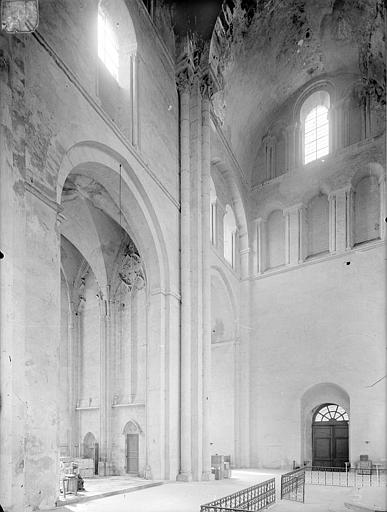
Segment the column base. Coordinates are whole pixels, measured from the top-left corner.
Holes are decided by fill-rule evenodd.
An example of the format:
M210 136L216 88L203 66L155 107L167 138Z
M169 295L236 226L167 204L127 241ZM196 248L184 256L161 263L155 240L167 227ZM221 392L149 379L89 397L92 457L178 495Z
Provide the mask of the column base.
M98 464L98 476L111 476L113 475L112 464L110 461L99 461Z
M190 472L182 472L178 474L176 479L177 481L186 482L191 482L192 480L192 473Z
M215 475L210 471L203 471L201 480L204 481L210 481L215 480Z
M150 465L146 465L144 469L144 479L149 480L153 480L152 471Z

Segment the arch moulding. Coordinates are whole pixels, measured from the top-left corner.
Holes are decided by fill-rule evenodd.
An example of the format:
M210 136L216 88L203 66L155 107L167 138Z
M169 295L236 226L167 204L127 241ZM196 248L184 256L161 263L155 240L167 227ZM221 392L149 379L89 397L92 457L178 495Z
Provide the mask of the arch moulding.
M333 403L339 405L344 408L350 419L350 399L349 395L343 388L336 384L327 382L314 385L305 391L301 398L301 464L305 461L312 461L312 423L314 413L319 406L325 403Z
M102 184L110 195L118 208L119 206L119 190L117 178L120 174L120 165L122 178L122 214L127 224L134 231L128 235L133 237L134 241L144 258L150 280L150 284L153 289L169 290L169 267L166 247L157 215L143 186L132 167L124 157L110 148L100 143L92 141L83 141L72 146L67 152L62 161L58 174L56 190L56 200L60 204L64 184L70 173L84 174L91 176ZM113 174L116 178L112 179Z

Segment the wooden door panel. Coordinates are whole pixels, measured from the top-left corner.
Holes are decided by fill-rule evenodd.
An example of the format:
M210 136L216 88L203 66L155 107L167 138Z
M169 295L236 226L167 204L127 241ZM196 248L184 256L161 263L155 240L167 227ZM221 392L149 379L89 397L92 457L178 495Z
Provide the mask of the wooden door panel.
M331 457L331 439L329 438L316 438L315 441L314 451L315 453L315 458L320 459L329 460Z
M346 462L348 461L348 424L331 424L327 425L313 425L312 435L313 443L313 460L312 464L315 466L334 467L344 467Z
M348 438L335 438L335 454L336 458L348 458Z
M320 426L315 425L313 428L313 435L319 438L331 438L332 434L330 425L326 425Z
M333 465L335 467L344 467L346 462L348 461L348 437L336 437L336 432L334 432L335 437L334 442ZM341 431L341 435L343 434Z
M138 434L127 434L126 439L126 472L132 474L138 474L139 462L139 438Z

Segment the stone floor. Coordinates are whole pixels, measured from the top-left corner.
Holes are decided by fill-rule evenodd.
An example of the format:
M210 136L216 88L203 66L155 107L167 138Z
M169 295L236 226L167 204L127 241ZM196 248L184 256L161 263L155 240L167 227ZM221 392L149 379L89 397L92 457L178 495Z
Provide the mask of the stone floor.
M108 478L98 477L87 479L86 478L84 483L85 491L78 492L77 495L66 493L66 497L65 499L62 493L59 498L58 506L93 500L114 495L122 494L157 486L162 484L162 482L156 481L150 481L138 478L121 476L114 476Z
M231 479L218 481L186 483L178 482L166 482L160 486L144 488L138 492L130 492L136 489L136 485L150 483L139 479L127 479L120 477L101 479L87 480L85 485L88 493L92 493L90 501L65 505L61 510L71 512L143 512L199 512L202 504L271 478L276 477L277 503L268 510L282 512L348 512L348 508L344 507L344 502L352 501L354 497L354 489L343 487L328 487L307 485L305 492L305 504L296 503L287 501L281 501L279 496L281 471L245 470L234 470ZM382 489L362 489L360 493L363 501L381 504L386 488ZM95 499L99 490L102 496L106 491L107 487L116 495ZM131 481L129 493L119 488L121 484L127 485ZM373 510L384 510L383 506Z

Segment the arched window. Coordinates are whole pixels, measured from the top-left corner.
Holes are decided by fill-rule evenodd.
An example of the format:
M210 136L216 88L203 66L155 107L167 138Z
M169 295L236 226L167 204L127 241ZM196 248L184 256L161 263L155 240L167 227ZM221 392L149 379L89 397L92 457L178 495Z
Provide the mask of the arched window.
M281 210L275 210L270 215L267 221L267 268L275 268L285 264L285 221L283 213Z
M307 223L308 245L308 256L312 256L324 253L329 251L329 204L327 196L322 194L314 197L308 204L307 213Z
M358 183L355 189L354 196L354 245L380 238L380 193L378 180L376 176L371 175L362 178Z
M350 421L347 413L341 406L334 404L324 404L315 414L314 419L314 423L335 421L339 422Z
M302 133L302 151L303 163L307 164L329 154L330 148L330 138L329 113L330 100L329 95L326 91L317 91L309 96L302 105L300 113L300 117Z
M113 29L112 25L101 7L99 7L98 12L98 56L114 78L118 81L119 71L119 50L118 41Z
M210 236L211 242L215 247L217 244L217 198L215 186L211 177L210 184Z
M98 9L95 14L98 21L96 46L98 50L97 81L97 93L101 106L107 114L122 131L135 147L140 145L139 136L139 100L140 78L138 70L139 60L137 54L137 41L135 28L130 13L133 3L123 0L99 0Z
M229 262L232 267L235 268L236 256L236 222L234 213L231 207L228 204L226 207L226 213L224 217L224 255L225 259Z

